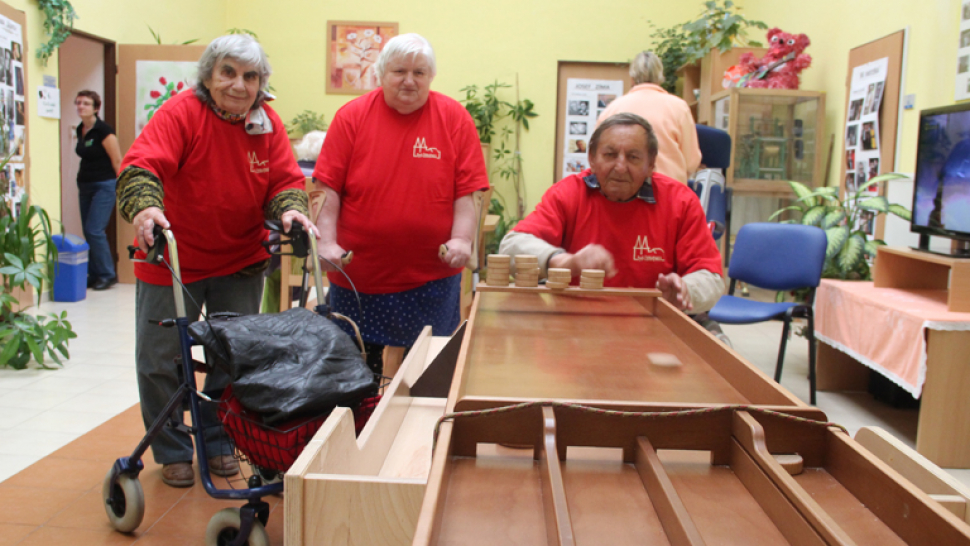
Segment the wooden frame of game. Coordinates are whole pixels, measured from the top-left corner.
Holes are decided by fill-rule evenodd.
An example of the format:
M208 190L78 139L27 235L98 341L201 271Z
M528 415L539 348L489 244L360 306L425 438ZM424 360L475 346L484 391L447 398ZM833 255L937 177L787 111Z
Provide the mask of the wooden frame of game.
M419 424L409 421L415 402L407 388L418 374L425 341L419 341L372 418L355 443L350 413L337 410L287 475L286 544L597 544L607 535L611 544L671 543L804 544L970 544L970 528L841 432L825 424L825 413L802 402L663 299L657 290L602 290L499 287L481 283L457 354L446 402L419 403L425 413ZM365 453L379 436L396 447ZM416 471L406 477L382 470L403 465ZM449 367L437 368L435 375L447 379ZM433 421L448 415L435 435Z

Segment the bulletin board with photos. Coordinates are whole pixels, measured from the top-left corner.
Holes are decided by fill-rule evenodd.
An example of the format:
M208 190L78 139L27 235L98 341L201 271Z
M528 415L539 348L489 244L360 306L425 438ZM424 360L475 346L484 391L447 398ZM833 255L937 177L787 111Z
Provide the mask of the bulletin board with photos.
M27 190L26 131L27 117L26 93L26 73L24 65L24 58L27 48L24 33L25 16L23 12L15 10L6 4L0 3L0 147L2 158L8 158L7 163L0 170L0 193L15 216L19 214L19 203L22 196Z
M628 91L630 86L629 67L627 63L581 62L559 61L557 108L557 134L553 183L565 176L583 171L589 166L587 151L588 142L596 126L598 117L610 102Z
M899 115L903 49L905 44L905 29L855 48L849 52L845 114L844 119L840 190L843 194L856 191L877 175L896 170L898 120ZM877 238L883 237L884 216L876 219L874 214L866 214L861 219L858 228ZM874 187L867 191L873 195L884 194L886 188Z

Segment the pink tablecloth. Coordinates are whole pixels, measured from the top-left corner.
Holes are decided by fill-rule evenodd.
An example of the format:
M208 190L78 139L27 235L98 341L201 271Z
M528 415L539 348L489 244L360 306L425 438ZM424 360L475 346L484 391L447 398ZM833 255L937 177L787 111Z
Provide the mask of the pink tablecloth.
M945 290L907 290L887 288L875 288L872 282L844 281L824 279L817 290L815 304L815 334L818 339L846 353L892 380L915 397L919 397L926 377L926 330L970 330L970 313L952 313L947 311Z

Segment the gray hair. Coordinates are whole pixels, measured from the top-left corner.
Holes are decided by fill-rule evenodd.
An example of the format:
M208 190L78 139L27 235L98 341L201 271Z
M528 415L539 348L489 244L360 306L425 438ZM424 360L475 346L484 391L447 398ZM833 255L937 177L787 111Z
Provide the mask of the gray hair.
M628 126L637 125L643 128L646 134L647 148L648 157L651 161L655 159L658 153L658 141L650 123L638 115L631 113L619 113L609 117L605 120L596 128L589 141L588 150L588 156L591 157L595 156L602 133L608 129L615 126Z
M375 64L376 75L380 81L383 77L385 68L387 63L391 60L400 57L404 57L422 55L428 60L432 78L436 75L436 62L434 50L428 41L420 35L413 33L396 36L389 40L382 50Z
M637 55L630 64L629 73L635 84L647 83L651 83L659 85L665 82L663 62L656 54L651 51L644 51L637 54Z
M211 80L218 64L227 58L247 66L254 66L260 77L259 94L253 106L260 104L264 98L265 93L272 70L266 54L261 46L252 36L245 34L232 34L219 37L212 41L204 51L199 61L197 71L197 84L195 90L197 96L205 102L211 102L211 96L204 82Z

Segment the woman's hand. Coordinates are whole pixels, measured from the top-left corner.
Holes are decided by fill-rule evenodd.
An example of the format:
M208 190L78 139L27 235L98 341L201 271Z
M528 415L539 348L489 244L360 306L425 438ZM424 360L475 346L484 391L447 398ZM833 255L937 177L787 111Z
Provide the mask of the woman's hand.
M152 206L145 209L136 214L133 219L132 224L136 230L137 239L139 248L146 252L154 245L155 241L153 233L154 226L158 225L166 229L170 229L170 224L163 212L160 208Z
M454 238L445 243L448 251L438 258L450 267L455 268L460 268L465 266L470 258L472 249L470 241L460 238Z
M319 260L322 270L327 271L337 271L337 268L331 264L336 264L340 265L343 257L346 252L342 247L335 243L325 244L318 247Z
M656 288L661 291L663 298L674 305L679 309L685 312L690 312L693 308L689 292L686 284L678 274L674 273L664 275L660 275L656 284Z
M281 218L284 233L289 233L293 223L295 221L304 226L305 231L313 234L319 241L320 237L320 234L315 225L304 215L298 211L294 210L290 210L285 212L284 212Z

